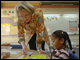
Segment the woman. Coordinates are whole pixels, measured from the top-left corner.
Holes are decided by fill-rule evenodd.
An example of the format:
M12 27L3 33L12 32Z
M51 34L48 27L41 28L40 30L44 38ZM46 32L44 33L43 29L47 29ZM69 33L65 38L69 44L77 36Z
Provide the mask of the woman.
M48 35L46 28L44 24L43 14L41 9L39 8L34 8L32 5L25 1L20 2L17 6L16 6L14 11L15 15L18 19L17 23L18 29L18 35L19 39L18 43L20 43L22 45L23 49L22 50L24 55L26 55L28 53L27 44L29 44L30 49L36 50L36 44L37 42L38 46L38 49L37 50L41 50L40 49L44 50L44 45L45 41L50 47L50 43ZM26 30L26 35L24 35L24 33Z

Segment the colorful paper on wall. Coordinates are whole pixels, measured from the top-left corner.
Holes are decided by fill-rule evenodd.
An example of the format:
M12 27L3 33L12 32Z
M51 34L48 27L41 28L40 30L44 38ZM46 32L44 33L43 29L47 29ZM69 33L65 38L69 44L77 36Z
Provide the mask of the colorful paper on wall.
M6 24L1 24L1 35L10 35L10 23L4 23Z
M17 18L15 17L13 17L13 22L16 23L17 23Z
M9 16L11 14L8 13L7 15Z
M52 16L46 15L48 16L44 16L44 20L48 20L49 21L53 20L57 20L57 16Z
M14 35L18 33L17 29L17 25L11 25L11 34Z
M3 15L7 15L7 11L5 9L3 12Z
M13 17L9 17L10 21L12 18Z
M69 27L70 31L77 31L77 21L69 21Z
M8 12L11 13L11 11Z

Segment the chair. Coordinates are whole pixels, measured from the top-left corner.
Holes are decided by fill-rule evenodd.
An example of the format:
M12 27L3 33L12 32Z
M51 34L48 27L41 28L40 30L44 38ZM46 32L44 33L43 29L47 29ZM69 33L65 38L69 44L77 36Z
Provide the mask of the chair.
M78 59L78 56L70 52L69 51L70 57L70 59Z

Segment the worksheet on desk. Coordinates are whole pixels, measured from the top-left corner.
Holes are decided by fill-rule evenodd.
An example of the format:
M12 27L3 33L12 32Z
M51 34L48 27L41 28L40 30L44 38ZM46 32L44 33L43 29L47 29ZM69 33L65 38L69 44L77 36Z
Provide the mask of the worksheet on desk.
M16 54L20 52L20 51L11 50L10 53L12 54Z
M24 57L24 55L21 56L17 59L37 59L37 57L26 57L28 56Z
M32 56L26 55L24 58L24 55L21 56L17 59L46 59L46 55L30 55ZM28 54L31 53L33 52L28 52Z

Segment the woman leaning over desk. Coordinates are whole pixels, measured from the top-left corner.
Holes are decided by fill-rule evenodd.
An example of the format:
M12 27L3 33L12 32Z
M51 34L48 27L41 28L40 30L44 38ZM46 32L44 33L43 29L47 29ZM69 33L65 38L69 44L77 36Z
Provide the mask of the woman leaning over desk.
M29 3L25 1L23 1L19 3L15 8L14 12L16 16L17 17L18 17L17 25L18 27L18 35L19 39L18 44L19 42L22 46L22 51L24 55L28 54L28 51L27 44L29 44L30 49L36 50L36 44L38 44L38 49L37 50L41 49L44 50L44 45L45 41L48 45L49 47L50 45L50 43L48 35L46 28L44 24L43 13L41 9L39 8L35 8ZM24 34L25 30L26 32L26 37Z

